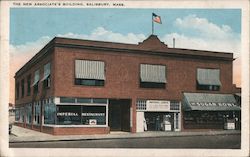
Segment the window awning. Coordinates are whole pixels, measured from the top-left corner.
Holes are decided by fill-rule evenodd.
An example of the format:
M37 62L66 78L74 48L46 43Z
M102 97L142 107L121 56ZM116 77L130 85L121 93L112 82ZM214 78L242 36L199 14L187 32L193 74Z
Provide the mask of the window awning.
M141 82L151 82L160 83L164 83L168 82L166 80L166 66L160 65L141 64L140 67L140 74Z
M99 61L81 60L75 60L75 78L80 79L92 79L101 80L105 80L104 63L105 62Z
M240 111L241 109L238 105L233 95L234 94L217 94L199 93L184 93L183 109L186 111L196 110L203 111Z
M214 85L221 86L220 77L220 70L218 69L199 69L201 68L197 69L197 80L199 85Z
M44 75L42 79L40 80L42 81L46 80L50 75L50 63L46 63L48 64L44 65Z
M31 85L31 87L32 87L38 83L40 78L39 70L37 70L36 72L35 70L34 81Z

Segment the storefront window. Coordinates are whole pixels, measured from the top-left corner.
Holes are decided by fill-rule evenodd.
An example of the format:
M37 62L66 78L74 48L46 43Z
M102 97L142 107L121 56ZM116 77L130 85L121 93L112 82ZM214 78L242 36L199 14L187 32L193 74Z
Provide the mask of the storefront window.
M218 129L223 128L223 124L225 120L225 113L223 112L211 112L207 111L201 112L196 111L198 112L185 112L184 115L184 122L185 128L211 128Z
M15 113L15 121L19 121L20 119L20 108L16 108Z
M58 105L57 108L57 124L60 125L80 125L81 123L81 106L77 105Z
M26 115L27 119L26 123L31 124L32 118L32 105L30 104L26 106Z
M56 106L53 104L45 104L44 109L44 124L55 124L55 118L56 110Z
M36 124L40 124L40 103L36 104L35 103L34 112L34 116L35 114L34 119L34 123Z
M22 107L20 109L20 122L24 122L25 116L25 109L26 108Z
M57 114L56 112L57 120L57 124L60 125L105 125L106 123L106 106L92 106L74 105L57 105Z
M82 124L87 125L105 125L106 123L106 107L104 106L82 106Z

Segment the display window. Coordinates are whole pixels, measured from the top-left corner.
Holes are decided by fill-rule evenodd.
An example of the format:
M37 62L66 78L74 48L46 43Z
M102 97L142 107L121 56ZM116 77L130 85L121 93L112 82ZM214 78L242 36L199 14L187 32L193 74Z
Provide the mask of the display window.
M27 120L26 123L31 124L32 120L32 104L30 104L26 106L26 116Z
M53 104L45 104L44 107L44 124L55 124L56 109L56 106Z
M57 114L56 112L57 120L57 124L60 125L106 125L106 106L93 106L73 105L57 105Z
M36 124L40 124L40 106L41 108L40 103L36 103L38 104L35 104L34 111L34 123Z

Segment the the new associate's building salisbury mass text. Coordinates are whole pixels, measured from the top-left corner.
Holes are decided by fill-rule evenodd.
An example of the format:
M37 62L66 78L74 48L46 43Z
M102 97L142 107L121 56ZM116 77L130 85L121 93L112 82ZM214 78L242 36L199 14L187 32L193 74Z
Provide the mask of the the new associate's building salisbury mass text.
M107 134L113 131L137 132L150 131L176 131L202 129L240 129L240 116L241 108L239 103L235 100L232 81L233 53L227 53L175 48L170 48L158 39L157 35L150 35L146 40L137 44L128 44L109 42L62 38L56 37L52 40L19 70L15 74L16 92L16 125L55 135L72 134Z

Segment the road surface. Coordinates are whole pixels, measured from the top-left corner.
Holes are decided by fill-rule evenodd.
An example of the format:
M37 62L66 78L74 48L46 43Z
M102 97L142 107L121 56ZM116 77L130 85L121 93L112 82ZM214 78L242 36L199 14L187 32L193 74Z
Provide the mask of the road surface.
M240 134L235 134L231 135L213 135L195 136L161 137L154 137L156 138L150 137L145 138L115 139L110 139L90 140L68 141L42 142L36 142L14 143L10 143L10 147L15 148L200 148L223 149L240 149L240 144L241 138Z

